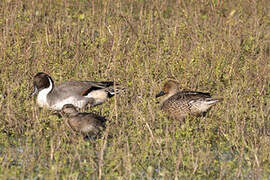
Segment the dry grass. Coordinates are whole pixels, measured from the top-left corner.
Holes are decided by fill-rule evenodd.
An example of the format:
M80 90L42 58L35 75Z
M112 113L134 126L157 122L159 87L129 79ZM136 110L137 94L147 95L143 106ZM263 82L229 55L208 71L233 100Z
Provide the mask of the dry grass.
M193 179L270 179L270 174L270 19L270 0L254 1L223 1L219 0L205 1L103 1L53 1L45 0L37 1L1 0L0 5L0 60L0 151L0 175L1 179L48 179L58 177L57 179ZM33 100L26 99L32 88L32 77L39 71L47 72L58 82L70 79L83 80L116 80L127 88L126 93L117 96L101 106L94 109L109 118L108 127L101 139L94 142L85 140L81 137L74 137L72 133L59 118L46 109L39 109ZM217 97L223 97L224 101L213 108L205 118L190 118L182 125L169 119L160 111L155 95L168 78L178 79L183 88L210 92Z

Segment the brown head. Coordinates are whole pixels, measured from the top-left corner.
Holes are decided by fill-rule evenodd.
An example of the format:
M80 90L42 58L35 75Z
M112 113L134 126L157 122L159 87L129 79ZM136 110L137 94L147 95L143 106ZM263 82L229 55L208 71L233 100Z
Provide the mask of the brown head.
M43 72L40 72L38 73L34 76L33 85L34 89L30 96L30 97L34 95L38 92L42 90L42 89L49 88L51 84L53 87L53 81L51 77L47 74Z
M62 108L61 113L63 113L65 115L74 115L78 113L77 109L75 108L76 107L71 104L65 104Z
M164 95L169 96L173 95L178 92L178 88L179 84L177 81L172 80L168 80L164 85L162 90L158 95L157 93L156 98Z

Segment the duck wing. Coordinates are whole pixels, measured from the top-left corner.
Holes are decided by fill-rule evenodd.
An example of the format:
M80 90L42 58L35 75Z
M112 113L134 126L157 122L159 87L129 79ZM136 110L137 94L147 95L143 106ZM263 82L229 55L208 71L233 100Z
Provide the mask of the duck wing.
M201 92L195 91L183 91L179 92L171 97L176 100L189 100L189 101L201 99L211 98L211 97L210 93Z

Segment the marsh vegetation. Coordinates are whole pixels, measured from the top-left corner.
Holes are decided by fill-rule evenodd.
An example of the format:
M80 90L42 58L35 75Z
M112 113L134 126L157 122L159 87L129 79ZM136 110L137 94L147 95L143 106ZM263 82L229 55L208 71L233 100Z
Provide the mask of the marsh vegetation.
M187 0L149 1L142 0L132 1L71 1L54 1L0 0L0 154L0 179L7 179L116 179L239 179L270 179L270 173L270 7L270 0L255 1L212 0L208 1ZM105 116L108 121L103 135L95 141L87 141L81 136L75 136L66 126L63 120L48 110L38 108L34 99L27 99L32 90L33 76L40 71L49 73L56 83L71 79L75 80L116 81L125 87L127 91L116 96L105 103L90 110ZM214 96L223 98L222 102L213 107L206 117L190 117L182 124L169 118L160 110L158 100L154 97L161 89L164 82L169 79L177 79L183 89L209 92Z

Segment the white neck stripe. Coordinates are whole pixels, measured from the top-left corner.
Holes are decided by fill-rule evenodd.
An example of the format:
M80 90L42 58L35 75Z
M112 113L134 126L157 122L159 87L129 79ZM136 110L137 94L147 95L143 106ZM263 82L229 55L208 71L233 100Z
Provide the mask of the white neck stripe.
M45 88L39 92L37 97L37 101L40 107L44 107L45 106L49 107L49 105L47 99L47 95L52 91L53 87L53 83L51 79L51 78L48 77L48 78L50 85L48 88Z

